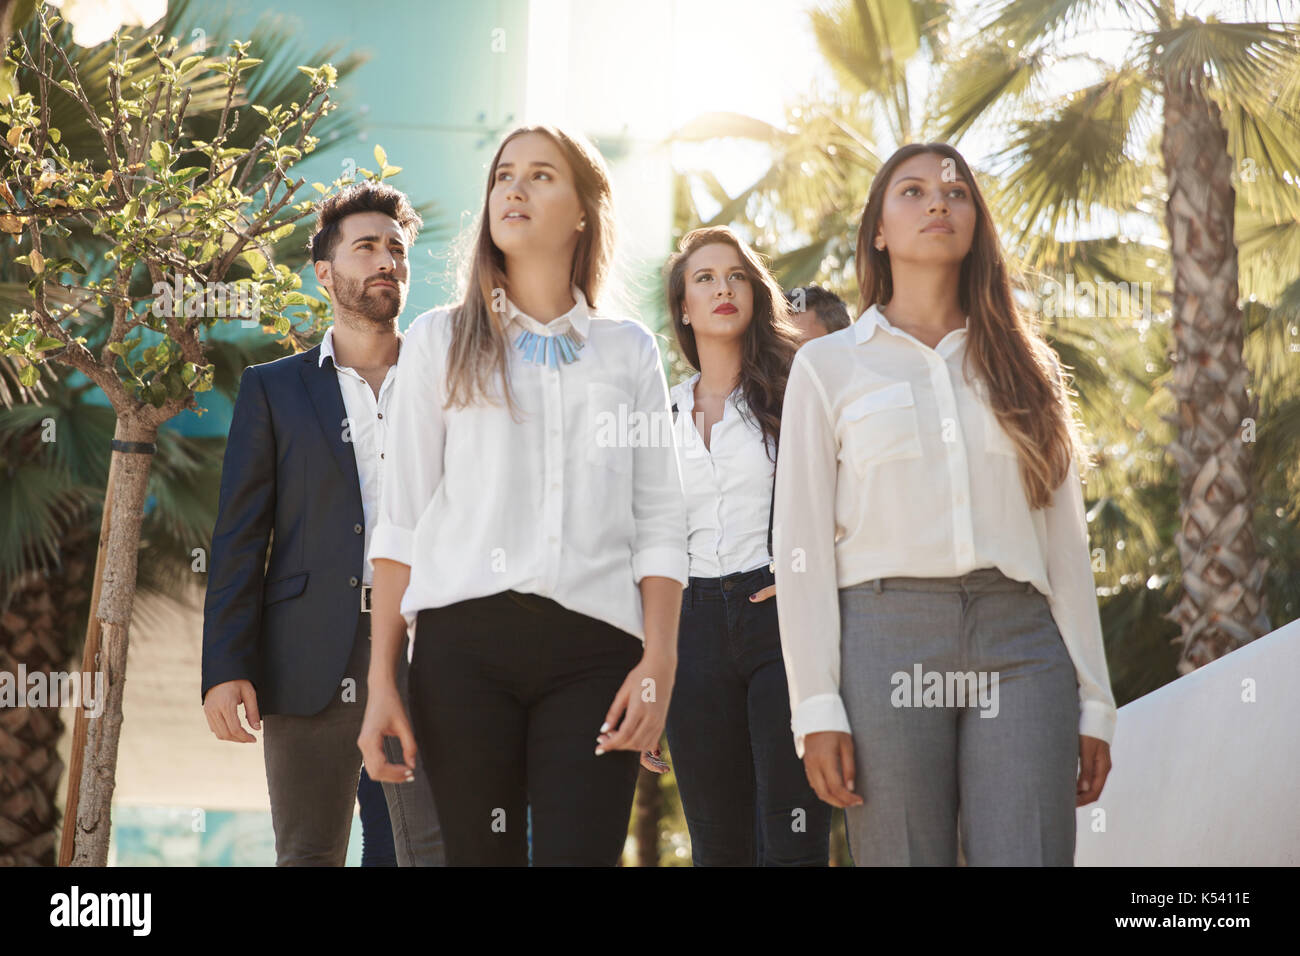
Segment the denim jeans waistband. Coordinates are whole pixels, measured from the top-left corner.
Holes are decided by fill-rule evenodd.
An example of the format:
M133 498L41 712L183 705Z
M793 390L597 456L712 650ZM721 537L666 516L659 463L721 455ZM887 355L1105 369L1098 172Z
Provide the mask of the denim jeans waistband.
M695 596L716 595L746 588L757 590L775 583L774 575L766 565L748 571L737 572L719 577L709 578L693 576L689 578L689 589Z

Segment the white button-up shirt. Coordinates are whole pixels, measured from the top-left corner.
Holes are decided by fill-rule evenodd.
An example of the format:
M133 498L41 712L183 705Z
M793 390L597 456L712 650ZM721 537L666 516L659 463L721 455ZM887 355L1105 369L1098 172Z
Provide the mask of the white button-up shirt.
M591 314L581 290L574 288L575 308L549 323L538 322L507 302L508 371L521 421L514 422L505 403L446 409L446 359L452 335L450 307L422 313L407 330L399 363L401 378L392 399L388 459L378 522L367 559L387 558L410 566L410 582L400 606L409 624L422 610L510 590L537 594L645 640L639 581L650 574L687 582L685 505L660 354L652 332L639 323ZM570 329L586 343L575 363L552 366L529 363L514 343L523 330L552 337Z
M722 417L712 428L707 448L693 415L695 386L700 373L672 388L669 398L678 408L676 434L687 505L689 567L691 576L713 578L766 566L770 560L767 541L774 468L758 422L742 413L746 406L741 389L737 389L725 400Z
M892 324L873 305L853 326L805 344L796 354L784 399L782 441L776 484L774 542L779 623L789 683L796 750L802 757L804 735L821 731L851 731L839 693L841 632L837 589L888 576L955 577L983 567L997 567L1010 579L1028 582L1045 595L1077 673L1081 706L1079 732L1110 742L1117 717L1105 660L1080 479L1074 462L1048 508L1031 510L1024 492L1014 444L997 421L982 387L966 383L962 370L967 329L953 330L933 350Z
M333 346L333 326L326 331L321 344L318 365L323 366L327 356L335 366L347 418L345 433L350 439L356 461L364 519L364 541L368 549L377 517L385 463L385 450L390 403L397 367L390 368L381 386L377 397L368 382L353 369L337 365ZM371 585L373 577L372 567L367 561L363 567L363 584Z

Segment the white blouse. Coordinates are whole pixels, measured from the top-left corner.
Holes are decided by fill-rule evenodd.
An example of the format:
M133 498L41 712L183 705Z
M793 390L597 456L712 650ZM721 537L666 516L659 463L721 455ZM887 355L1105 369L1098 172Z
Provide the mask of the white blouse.
M537 594L645 640L639 582L648 574L687 583L685 506L660 355L653 334L640 323L592 314L580 289L574 288L575 308L550 323L537 322L507 302L508 370L521 421L513 422L505 403L446 409L446 356L451 342L451 309L441 308L419 315L405 334L392 401L388 458L379 513L367 560L385 558L409 565L412 573L400 607L409 624L421 610L511 590ZM570 329L586 342L573 364L538 365L527 361L514 343L522 331L553 337Z
M776 484L774 543L779 623L789 685L796 750L802 757L804 736L817 731L851 731L839 693L841 630L837 590L877 578L892 576L947 577L995 566L1011 579L1028 582L1045 595L1077 673L1081 706L1079 733L1110 742L1117 717L1105 660L1080 479L1074 463L1047 508L1031 510L1023 490L1014 444L997 421L981 387L967 383L961 371L967 330L951 331L933 350L892 324L873 305L853 326L805 344L796 354L784 399L782 441Z
M774 469L759 424L741 413L745 406L742 390L736 388L724 404L722 418L712 427L709 446L705 445L694 416L694 388L700 373L674 387L669 394L678 411L676 426L677 445L686 498L690 576L713 578L766 566L770 561L767 539Z

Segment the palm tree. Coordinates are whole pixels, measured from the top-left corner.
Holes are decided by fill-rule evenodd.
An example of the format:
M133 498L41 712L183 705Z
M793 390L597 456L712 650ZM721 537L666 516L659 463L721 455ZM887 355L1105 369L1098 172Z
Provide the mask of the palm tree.
M112 409L91 400L91 387L47 380L44 400L0 410L0 616L0 671L48 674L66 669L76 656L88 613L99 526L114 427ZM150 506L142 527L138 587L143 594L170 599L194 586L193 547L206 541L213 525L225 438L187 437L166 429L159 434L157 461L149 479ZM0 865L54 865L54 831L59 820L54 798L64 768L56 750L64 729L56 708L15 707L0 717ZM220 372L217 388L232 400L239 373L245 365L272 360L283 351L270 337L248 344L216 343L210 352Z
M1258 484L1254 463L1260 403L1245 356L1246 325L1240 300L1236 221L1242 209L1280 234L1281 245L1295 251L1300 204L1289 181L1300 169L1300 105L1295 78L1300 66L1295 25L1261 21L1227 22L1178 10L1173 0L1118 0L1103 7L1130 44L1122 66L1069 50L1100 18L1099 4L1011 0L991 5L977 44L947 72L938 106L943 136L959 136L983 119L1010 125L1010 142L995 161L1007 180L1003 207L1031 263L1066 266L1071 252L1054 239L1059 226L1085 227L1110 220L1115 236L1125 235L1125 216L1155 217L1150 174L1156 165L1172 289L1169 421L1176 427L1167 449L1179 471L1179 528L1174 536L1181 568L1181 593L1168 616L1181 628L1179 671L1189 671L1268 631L1267 558L1261 557L1256 524ZM1044 97L1044 80L1067 62L1092 67L1096 81L1062 96ZM1255 273L1257 295L1278 294L1280 271L1272 281ZM1034 119L1012 120L1011 110Z

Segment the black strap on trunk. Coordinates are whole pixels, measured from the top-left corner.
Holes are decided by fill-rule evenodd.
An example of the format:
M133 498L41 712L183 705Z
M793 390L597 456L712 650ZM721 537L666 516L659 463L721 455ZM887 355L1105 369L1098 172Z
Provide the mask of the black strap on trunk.
M156 444L147 442L131 442L119 440L115 438L111 440L111 447L113 451L125 453L142 454L146 454L151 455L156 453Z

